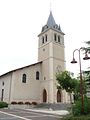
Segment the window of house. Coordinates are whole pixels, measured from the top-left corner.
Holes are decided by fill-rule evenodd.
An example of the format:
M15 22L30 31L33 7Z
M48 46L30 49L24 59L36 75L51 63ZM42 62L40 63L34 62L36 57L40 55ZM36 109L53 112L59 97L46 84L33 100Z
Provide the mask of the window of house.
M44 75L44 80L46 80L46 77Z
M4 97L4 89L2 89L1 96L1 101L3 101Z
M36 74L36 80L39 80L39 71L37 71Z
M45 48L42 50L45 51Z
M4 80L2 83L2 86L4 86Z
M42 38L42 43L44 43L44 35Z
M22 79L22 83L26 83L26 74L23 74Z
M47 43L47 35L45 35L45 40Z
M58 41L60 44L60 36L58 36Z
M64 40L60 41L62 42L62 45L64 45Z
M57 41L57 36L58 35L54 34L54 40Z

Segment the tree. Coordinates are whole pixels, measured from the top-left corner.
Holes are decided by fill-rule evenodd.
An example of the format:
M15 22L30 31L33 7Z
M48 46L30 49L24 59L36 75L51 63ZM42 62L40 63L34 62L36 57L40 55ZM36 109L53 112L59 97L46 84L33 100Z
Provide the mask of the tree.
M84 71L83 74L85 81L87 84L88 85L90 86L90 70L86 70L88 71Z
M72 104L72 93L75 92L75 89L78 83L78 82L74 77L73 79L70 75L70 72L66 71L64 71L62 72L56 73L56 79L58 83L57 87L58 89L62 89L66 90L66 92L70 93L70 100Z
M85 42L87 46L84 50L87 52L85 53L90 53L90 41L87 41Z
M86 70L88 71L84 71L83 74L84 80L87 86L87 93L89 89L90 92L90 70ZM85 52L89 54L90 54L90 40L85 42L87 46L88 47L84 48ZM90 66L88 67L89 69L90 67Z
M90 70L86 70L88 71L84 71L83 74L84 80L87 86L87 90L86 88L87 93L90 92Z

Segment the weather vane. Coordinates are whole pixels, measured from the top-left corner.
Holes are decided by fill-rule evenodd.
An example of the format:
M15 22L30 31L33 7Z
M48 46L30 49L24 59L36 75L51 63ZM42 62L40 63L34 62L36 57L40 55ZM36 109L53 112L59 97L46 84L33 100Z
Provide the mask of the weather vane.
M50 1L50 12L52 9L52 4L51 0Z

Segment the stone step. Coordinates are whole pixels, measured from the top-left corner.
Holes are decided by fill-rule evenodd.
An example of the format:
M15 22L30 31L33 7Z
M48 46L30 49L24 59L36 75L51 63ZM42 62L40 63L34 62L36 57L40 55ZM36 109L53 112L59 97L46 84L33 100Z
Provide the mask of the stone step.
M66 103L52 103L54 104L48 103L40 103L42 104L38 104L38 105L34 107L39 108L47 109L58 110L66 110L70 108L72 106L70 104Z

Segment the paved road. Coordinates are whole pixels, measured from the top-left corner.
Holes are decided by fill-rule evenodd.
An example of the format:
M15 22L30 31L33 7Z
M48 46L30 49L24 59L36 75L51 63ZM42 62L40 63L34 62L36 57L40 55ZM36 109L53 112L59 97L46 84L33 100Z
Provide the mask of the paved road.
M23 110L17 109L11 109L13 110L9 109L0 109L0 120L60 120L60 117L62 116L49 114L47 113L43 113L37 112L39 113L32 111Z

